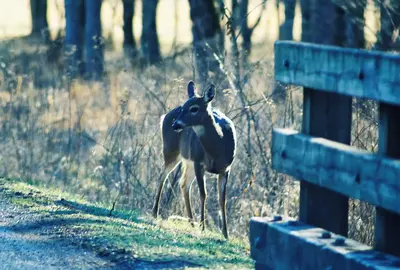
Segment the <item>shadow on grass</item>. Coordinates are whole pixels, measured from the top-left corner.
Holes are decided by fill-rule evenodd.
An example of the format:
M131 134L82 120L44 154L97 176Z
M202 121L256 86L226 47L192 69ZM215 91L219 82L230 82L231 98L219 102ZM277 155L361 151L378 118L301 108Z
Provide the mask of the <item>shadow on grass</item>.
M127 250L129 254L136 254L134 259L139 269L152 265L148 268L177 268L207 266L223 264L233 264L250 266L251 262L243 246L236 245L231 242L226 242L222 239L205 236L197 236L186 232L163 228L156 225L152 222L140 219L136 213L114 210L110 217L110 210L100 206L89 205L64 199L54 200L36 194L29 196L22 194L18 199L24 206L24 200L31 201L38 206L45 206L45 209L38 210L34 207L30 213L37 217L12 225L8 228L22 233L47 228L55 229L57 227L72 229L73 234L67 234L65 239L81 242L86 242L88 247L97 246L104 246ZM64 207L61 209L47 209L48 204L54 204ZM80 213L88 214L90 216L73 216ZM15 196L12 192L9 196Z
M112 211L103 207L96 206L83 204L68 200L66 200L62 198L62 199L54 202L58 205L60 205L69 208L73 210L78 210L85 213L90 214L97 216L108 217L119 218L125 220L134 222L139 223L143 223L144 221L138 217L135 213L126 213L118 210L114 210Z
M99 220L91 220L83 218L72 218L54 217L50 217L45 219L35 220L34 221L30 220L26 222L19 222L16 224L9 226L5 226L5 228L17 232L23 233L35 230L44 229L45 227L66 226L77 224L96 224L105 223L105 221Z
M144 221L133 215L116 210L114 210L111 217L134 222L124 224L115 220L110 220L105 223L100 224L105 233L92 237L91 241L103 243L112 241L125 248L131 248L136 245L142 249L147 250L151 253L153 250L168 249L176 250L159 258L152 256L152 263L154 263L153 259L159 263L164 263L180 261L199 266L197 262L203 262L210 265L225 263L240 264L248 264L249 260L243 257L244 250L238 250L244 248L217 238L207 237L198 237L185 232L176 232L156 226L152 223ZM110 210L96 206L91 206L63 199L56 202L57 204L89 214L96 216L110 217ZM152 225L151 229L142 226L146 224ZM242 253L241 256L237 253ZM144 265L146 260L143 260Z

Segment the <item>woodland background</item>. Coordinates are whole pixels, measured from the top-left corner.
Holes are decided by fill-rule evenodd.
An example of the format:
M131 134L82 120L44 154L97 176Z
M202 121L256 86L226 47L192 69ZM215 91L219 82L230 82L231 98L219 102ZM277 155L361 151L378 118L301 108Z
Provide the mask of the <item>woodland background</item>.
M249 217L282 214L296 217L299 192L298 183L272 170L270 164L270 135L273 126L291 127L299 130L301 126L302 92L300 88L277 84L273 78L273 43L277 40L291 40L358 48L397 52L399 48L400 3L395 0L380 1L376 0L230 0L128 0L0 0L0 177L20 179L43 186L55 186L94 201L105 203L111 208L138 209L144 213L150 212L162 168L161 143L159 124L160 116L187 99L186 86L188 80L194 80L200 90L211 81L217 85L217 95L214 104L227 114L235 123L238 136L238 149L228 188L228 221L231 234L247 238ZM371 151L377 151L377 107L375 102L353 99L352 145ZM371 245L373 235L374 207L351 199L349 237ZM162 216L185 215L178 185L179 169L170 178L165 187L160 211ZM211 229L216 229L218 213L216 182L208 176L208 221ZM198 190L195 183L191 189L193 207L198 220L199 209Z

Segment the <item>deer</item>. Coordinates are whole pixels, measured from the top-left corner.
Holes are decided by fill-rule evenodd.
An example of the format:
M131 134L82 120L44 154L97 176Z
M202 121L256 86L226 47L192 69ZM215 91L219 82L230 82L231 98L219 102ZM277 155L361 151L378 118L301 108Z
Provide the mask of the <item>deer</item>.
M201 208L200 226L203 232L205 228L206 197L207 199L205 171L218 176L218 189L219 215L222 233L226 240L229 238L227 225L226 202L227 183L230 175L231 167L235 157L236 145L236 132L233 122L224 114L210 105L215 95L215 85L211 84L206 88L202 95L198 95L195 90L195 85L193 81L189 81L187 88L188 99L184 104L173 109L169 112L161 116L160 123L160 127L162 136L164 165L163 170L160 176L161 180L158 187L153 207L153 217L157 219L159 208L160 200L165 182L172 171L181 163L181 176L179 183L185 206L187 216L193 227L193 215L190 202L188 184L187 169L189 165L193 165L195 176L199 189Z

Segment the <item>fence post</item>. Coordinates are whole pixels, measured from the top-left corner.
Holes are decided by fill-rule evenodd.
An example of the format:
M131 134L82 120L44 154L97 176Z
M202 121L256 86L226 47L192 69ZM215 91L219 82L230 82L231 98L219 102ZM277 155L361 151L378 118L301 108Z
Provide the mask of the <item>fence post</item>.
M319 136L331 140L347 144L350 144L351 136L351 131L352 97L322 91L318 91L308 88L304 88L303 109L303 123L302 132L314 136ZM308 224L320 227L341 235L347 236L348 232L348 197L335 192L301 180L300 187L300 220Z
M400 57L393 54L290 41L276 41L275 46L275 79L280 82L304 87L302 132L290 129L273 128L271 146L272 167L278 172L289 175L300 181L300 222L287 217L273 218L253 217L250 222L251 257L256 261L255 269L377 269L400 266L400 107ZM379 138L379 154L351 147L352 97L380 101ZM375 237L374 248L348 238L348 201L350 197L373 204L376 208Z
M379 114L379 138L378 153L383 156L388 156L394 158L400 158L400 123L399 119L400 115L400 107L383 103L380 103ZM375 249L384 252L389 253L396 256L400 256L400 216L387 210L377 207L376 210L375 235Z

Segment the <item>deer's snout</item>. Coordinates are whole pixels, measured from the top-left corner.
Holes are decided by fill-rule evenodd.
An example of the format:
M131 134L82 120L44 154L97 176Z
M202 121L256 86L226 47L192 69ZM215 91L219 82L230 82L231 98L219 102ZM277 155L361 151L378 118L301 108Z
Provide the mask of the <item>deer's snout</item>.
M184 126L185 127L183 122L179 120L177 120L173 122L172 127L174 130L174 131L178 132L182 130L183 130Z

